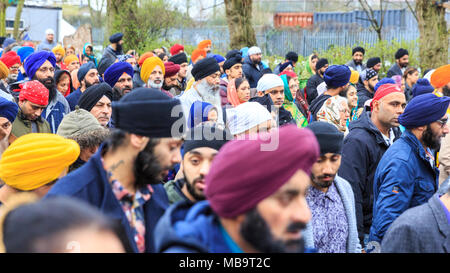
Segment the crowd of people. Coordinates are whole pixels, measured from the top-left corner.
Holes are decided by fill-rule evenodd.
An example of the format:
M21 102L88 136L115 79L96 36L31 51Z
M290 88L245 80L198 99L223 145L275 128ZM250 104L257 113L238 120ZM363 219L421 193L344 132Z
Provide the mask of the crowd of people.
M0 78L0 252L82 252L271 253L285 252L310 253L450 252L450 137L448 123L450 96L450 64L423 71L409 66L409 51L400 47L395 55L396 61L381 80L381 60L378 56L364 61L365 48L355 46L348 64L334 64L316 54L309 56L305 65L298 64L298 53L288 51L283 61L272 68L263 61L261 48L254 46L231 50L224 56L213 53L213 41L203 40L189 56L181 44L174 44L169 50L163 47L138 55L135 50L123 51L124 35L118 32L111 36L101 58L96 58L92 44L86 43L80 53L72 46L58 45L54 40L54 32L49 28L42 43L17 42L10 38L1 39Z

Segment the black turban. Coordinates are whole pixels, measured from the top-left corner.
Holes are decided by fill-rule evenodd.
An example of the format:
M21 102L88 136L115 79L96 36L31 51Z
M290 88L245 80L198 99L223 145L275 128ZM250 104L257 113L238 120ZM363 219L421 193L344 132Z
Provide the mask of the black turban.
M112 89L107 83L102 83L91 86L84 91L80 97L78 104L81 109L84 109L90 112L100 99L104 96L108 97L111 101L113 96Z

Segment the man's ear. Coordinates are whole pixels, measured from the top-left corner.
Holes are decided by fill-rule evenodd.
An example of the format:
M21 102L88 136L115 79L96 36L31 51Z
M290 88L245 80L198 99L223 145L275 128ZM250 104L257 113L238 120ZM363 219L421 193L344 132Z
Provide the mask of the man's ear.
M264 96L264 92L262 91L257 91L257 96L259 97L263 97Z
M146 146L149 141L149 138L147 137L134 134L130 134L130 145L134 148L140 150L138 151L142 151Z

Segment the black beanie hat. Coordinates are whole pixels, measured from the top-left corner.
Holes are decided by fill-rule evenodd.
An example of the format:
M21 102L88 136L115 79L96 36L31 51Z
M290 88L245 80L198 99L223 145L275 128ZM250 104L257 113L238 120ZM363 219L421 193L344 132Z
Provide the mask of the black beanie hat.
M406 55L409 55L408 51L406 49L400 48L395 54L395 59L399 59Z
M315 135L318 141L320 148L320 155L323 155L327 153L342 154L343 142L344 134L339 131L335 126L329 123L320 121L315 121L310 123L306 128L310 129Z
M376 57L368 59L367 63L366 64L367 68L372 68L379 63L381 63L381 59L379 57Z
M90 112L100 99L104 96L108 97L111 101L113 96L112 89L107 83L100 83L92 86L91 86L84 91L80 97L78 104L81 109L84 109Z
M316 71L317 71L321 68L328 64L329 64L327 59L323 58L321 59L319 59L316 64Z
M115 123L115 127L131 133L152 138L177 137L181 137L186 129L186 121L184 117L179 99L171 98L158 89L154 88L141 88L135 89L121 98L120 100L112 103L112 117Z
M175 64L182 65L180 64L186 63L188 62L186 54L183 52L178 54L177 54L173 56L168 59L169 62L173 62Z
M216 72L220 71L220 68L215 58L213 57L208 57L203 59L202 59L196 63L191 71L191 72L194 77L196 81L198 81Z
M365 52L365 49L361 47L357 47L353 48L352 52L352 56L357 52L361 52L364 56Z
M229 131L225 131L221 129L214 125L203 124L200 126L194 127L188 132L184 142L184 154L194 149L202 147L208 147L214 149L218 151L227 141L233 138Z
M285 59L296 63L298 60L298 54L294 52L290 51L292 52L288 52L285 57Z

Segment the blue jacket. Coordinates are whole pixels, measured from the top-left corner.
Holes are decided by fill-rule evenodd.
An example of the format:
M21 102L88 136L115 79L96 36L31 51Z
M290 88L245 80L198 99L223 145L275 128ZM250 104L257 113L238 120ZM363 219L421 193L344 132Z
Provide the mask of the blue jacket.
M382 157L389 147L378 128L371 122L371 113L364 111L358 119L350 123L349 128L349 132L344 140L341 164L338 172L340 176L349 182L352 187L355 199L356 216L360 241L362 244L364 241L364 235L369 234L372 221L373 199L373 184L375 172ZM400 128L392 128L395 136L394 142L401 136Z
M102 164L101 157L101 151L103 147L102 145L88 162L78 169L70 173L58 181L47 194L46 197L60 195L65 195L75 197L85 201L98 208L106 215L120 223L125 238L121 238L125 243L125 248L127 248L127 242L131 251L138 252L137 246L134 240L130 225L124 212L119 202L113 192ZM154 191L150 200L144 204L145 224L146 231L145 236L145 244L146 252L154 252L154 243L153 232L157 222L169 205L169 202L165 191L162 184L152 185Z
M352 189L349 183L344 179L336 175L334 182L337 189L340 195L345 211L348 223L347 253L361 253L361 245L359 241L358 234L355 212L355 203ZM314 241L312 221L307 225L306 229L303 233L306 248L315 248Z
M82 94L80 88L78 88L66 97L66 99L70 107L70 110L73 111L75 110L75 106L77 105L80 98Z
M70 107L65 97L57 90L56 91L56 97L50 102L49 103L42 113L41 116L45 118L48 122L52 131L52 133L56 134L58 127L65 115L69 113L70 111Z
M371 241L381 242L385 233L394 220L407 209L418 206L427 202L438 189L438 183L439 171L436 167L432 166L426 157L425 151L419 140L407 129L398 140L386 151L378 165L375 175L374 182L374 196L373 219L369 239Z
M155 248L156 252L174 253L231 253L231 249L227 245L223 236L220 230L220 223L218 218L211 208L208 201L200 201L193 205L191 202L181 201L170 206L159 221L155 229Z
M243 72L246 78L249 82L250 88L256 88L259 80L262 77L263 73L263 64L261 63L257 64L258 69L256 67L250 59L248 55L244 60L243 67L242 65Z

